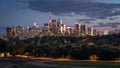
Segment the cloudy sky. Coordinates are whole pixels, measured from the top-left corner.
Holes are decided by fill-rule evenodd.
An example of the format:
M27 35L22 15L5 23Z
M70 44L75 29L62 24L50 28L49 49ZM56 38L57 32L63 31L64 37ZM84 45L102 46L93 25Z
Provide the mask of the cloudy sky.
M119 28L120 24L120 0L0 0L0 34L3 33L5 33L5 28L8 26L15 26L20 25L25 27L28 26L32 26L34 22L37 22L40 27L43 27L43 24L48 22L49 18L49 12L51 12L52 18L53 19L57 19L59 16L65 25L66 24L68 26L73 26L76 22L81 24L85 24L89 27L90 26L96 28L101 28L105 27L106 28L110 28L114 29Z

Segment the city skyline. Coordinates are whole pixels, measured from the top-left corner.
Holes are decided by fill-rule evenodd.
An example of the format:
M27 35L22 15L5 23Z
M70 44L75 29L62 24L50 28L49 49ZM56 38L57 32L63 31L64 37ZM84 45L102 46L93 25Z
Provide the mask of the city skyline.
M72 26L68 26L61 21L63 20L57 19L59 20L53 19L52 19L50 15L50 19L48 23L44 23L43 28L40 28L38 24L35 22L34 22L33 26L24 27L22 26L17 25L19 26L15 26L7 27L6 30L6 37L9 38L14 38L18 37L20 39L24 39L38 37L49 36L53 36L58 37L62 36L67 37L65 36L74 37L79 37L92 36L96 36L109 35L112 33L108 31L110 30L105 29L103 30L98 30L94 29L96 28L88 27L84 24L74 23L75 24L71 27Z
M66 25L71 26L75 23L85 24L91 27L101 28L106 27L113 28L111 29L119 28L120 22L120 1L118 0L100 0L83 0L85 1L79 0L65 0L67 1L61 0L50 0L52 1L46 0L10 0L1 0L0 3L0 34L3 33L1 34L5 33L5 30L7 26L14 26L18 25L23 26L32 26L33 22L37 22L41 28L44 24L44 23L48 23L49 17L49 12L53 13L52 14L52 18L54 19L58 19L56 18L60 17Z

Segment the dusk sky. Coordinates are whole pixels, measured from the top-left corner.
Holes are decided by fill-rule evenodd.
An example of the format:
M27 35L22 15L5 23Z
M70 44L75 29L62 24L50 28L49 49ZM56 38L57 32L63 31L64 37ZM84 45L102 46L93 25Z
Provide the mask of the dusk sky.
M65 24L68 26L74 26L74 23L87 24L85 25L90 26L96 28L108 27L114 29L119 28L120 26L120 0L0 0L0 34L6 33L5 32L5 30L7 26L18 26L18 25L26 27L27 26L32 26L35 21L40 27L44 27L43 26L44 23L48 23L49 17L49 12L51 12L52 18L53 19L58 19L59 16L60 18L63 22Z

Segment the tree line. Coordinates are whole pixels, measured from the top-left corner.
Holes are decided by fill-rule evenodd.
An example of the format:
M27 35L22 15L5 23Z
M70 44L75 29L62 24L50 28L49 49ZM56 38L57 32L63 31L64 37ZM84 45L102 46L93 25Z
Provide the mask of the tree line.
M38 37L32 38L21 40L18 38L9 38L8 40L4 40L0 39L0 53L5 52L3 53L8 52L14 57L19 54L24 55L38 57L44 57L61 58L59 57L66 58L74 59L78 60L76 59L82 60L91 59L92 56L94 59L103 60L115 60L116 58L120 58L120 35L118 34L116 35L99 36L90 37L92 36L82 37L65 37L61 36L61 37L50 36ZM95 44L93 45L88 45L87 41L88 42L92 42ZM95 57L97 58L94 58Z

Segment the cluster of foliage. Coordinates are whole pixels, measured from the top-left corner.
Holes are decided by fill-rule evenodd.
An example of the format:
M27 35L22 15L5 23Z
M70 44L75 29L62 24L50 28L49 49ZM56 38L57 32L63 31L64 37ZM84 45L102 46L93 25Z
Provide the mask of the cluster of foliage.
M89 37L89 39L88 40L95 43L97 45L105 45L118 46L119 48L120 44L120 34L112 34L114 35L109 35L101 36Z
M50 57L57 58L61 57L65 58L67 57L68 59L68 57L72 59L82 59L80 60L88 59L91 57L89 56L95 55L97 56L99 60L113 60L117 58L120 58L120 35L111 35L107 36L103 36L87 37L61 37L49 36L39 37L31 38L23 40L21 40L18 38L12 39L12 38L6 41L7 40L4 40L0 39L0 52L8 52L13 56L17 55L18 54L26 55L30 56L39 57ZM89 46L86 42L92 42L95 44L90 46ZM114 46L113 44L114 42Z

